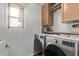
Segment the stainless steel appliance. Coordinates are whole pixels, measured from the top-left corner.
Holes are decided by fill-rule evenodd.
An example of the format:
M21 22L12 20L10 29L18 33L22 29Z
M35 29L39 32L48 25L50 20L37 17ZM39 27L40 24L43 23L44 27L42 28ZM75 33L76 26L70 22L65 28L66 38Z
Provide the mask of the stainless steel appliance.
M62 38L63 37L51 36L46 36L46 45L45 52L45 56L79 56L79 44L78 40L72 39L68 38L70 39L64 37Z
M44 56L45 47L45 43L46 39L45 41L45 36L43 36L35 34L34 37L34 56Z

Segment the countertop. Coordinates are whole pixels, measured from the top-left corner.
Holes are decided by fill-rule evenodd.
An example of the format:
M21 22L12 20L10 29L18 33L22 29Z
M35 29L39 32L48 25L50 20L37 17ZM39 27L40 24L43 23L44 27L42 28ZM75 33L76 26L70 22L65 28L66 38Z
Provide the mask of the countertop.
M72 32L74 33L70 32L43 32L41 33L48 34L54 34L61 35L59 34L71 35L79 35L79 33Z
M65 40L71 40L79 42L79 34L75 35L76 36L72 35L56 35L59 33L55 34L57 33L54 34L50 33L52 34L48 33L43 33L40 35L45 36L53 38L57 38ZM59 34L61 34L60 32Z

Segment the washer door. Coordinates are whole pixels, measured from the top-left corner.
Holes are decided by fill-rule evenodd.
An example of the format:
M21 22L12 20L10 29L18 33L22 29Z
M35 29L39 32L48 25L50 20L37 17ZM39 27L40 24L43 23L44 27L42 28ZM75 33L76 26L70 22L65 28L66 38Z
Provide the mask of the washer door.
M47 46L45 50L45 56L66 56L66 55L61 49L54 45L51 44Z

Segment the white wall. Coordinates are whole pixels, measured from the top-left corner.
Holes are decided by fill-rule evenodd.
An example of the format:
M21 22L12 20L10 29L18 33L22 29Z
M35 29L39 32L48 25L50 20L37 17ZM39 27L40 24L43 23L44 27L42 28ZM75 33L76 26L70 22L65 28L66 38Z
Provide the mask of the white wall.
M54 14L54 26L53 27L55 32L74 32L73 29L72 25L75 24L79 24L79 22L67 23L62 23L62 13L61 9L59 9L55 11Z
M57 32L70 32L71 27L68 25L70 24L62 23L62 13L61 9L59 9L55 11L54 14L54 31Z
M6 24L6 17L5 16L7 4L2 4L4 3L1 4L0 2L0 37L6 39L8 42L9 40L10 48L8 50L8 55L31 55L33 52L33 40L34 42L33 35L36 33L40 33L41 27L41 9L42 8L38 7L38 5L34 4L26 4L25 15L25 29L23 30L11 30L7 29Z
M54 14L54 31L57 32L68 32L69 31L68 24L62 23L62 14L61 9L59 9L55 11Z

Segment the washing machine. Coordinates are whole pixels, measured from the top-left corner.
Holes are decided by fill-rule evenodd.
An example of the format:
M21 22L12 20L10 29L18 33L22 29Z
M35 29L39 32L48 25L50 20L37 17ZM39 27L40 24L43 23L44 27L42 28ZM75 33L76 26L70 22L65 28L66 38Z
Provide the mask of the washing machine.
M79 54L79 42L74 39L75 40L73 40L69 38L56 36L51 35L53 36L48 36L47 34L46 39L46 43L45 52L45 56L78 56ZM79 40L79 39L78 38L78 40Z
M45 49L45 47L46 43L45 45L46 41L46 36L42 35L38 34L40 35L36 34L34 36L34 54L32 55L37 56L44 56L45 51L44 53Z

